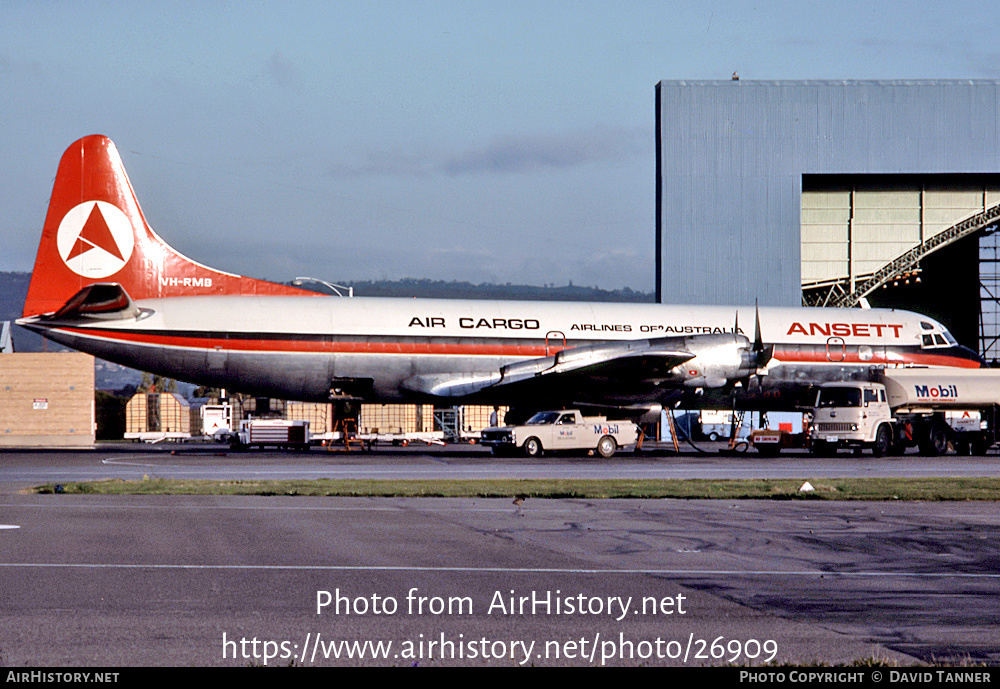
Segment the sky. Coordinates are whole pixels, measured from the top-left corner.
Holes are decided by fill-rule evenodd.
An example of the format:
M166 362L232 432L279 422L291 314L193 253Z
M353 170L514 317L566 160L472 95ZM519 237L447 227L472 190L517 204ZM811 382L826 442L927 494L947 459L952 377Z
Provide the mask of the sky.
M334 282L408 278L544 285L568 284L653 291L655 284L655 84L662 80L728 80L735 70L743 80L810 79L1000 79L1000 49L994 39L1000 4L984 2L622 2L556 1L176 2L70 2L2 0L0 9L0 271L31 271L59 157L74 140L101 133L115 141L147 219L157 233L183 254L212 267L275 281L310 276Z

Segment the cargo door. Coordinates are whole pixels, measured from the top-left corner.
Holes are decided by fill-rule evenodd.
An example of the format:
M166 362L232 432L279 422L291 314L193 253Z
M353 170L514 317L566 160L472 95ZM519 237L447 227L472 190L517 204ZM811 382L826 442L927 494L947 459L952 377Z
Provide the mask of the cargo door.
M549 331L545 337L545 356L552 356L560 351L566 349L566 337L564 333L560 331Z
M827 357L828 361L836 363L845 361L846 355L846 346L843 338L834 336L827 339L826 346Z

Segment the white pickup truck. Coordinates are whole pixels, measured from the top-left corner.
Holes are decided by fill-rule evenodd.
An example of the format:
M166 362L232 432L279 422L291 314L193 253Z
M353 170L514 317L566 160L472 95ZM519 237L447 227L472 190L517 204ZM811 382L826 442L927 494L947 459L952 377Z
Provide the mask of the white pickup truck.
M518 449L529 457L539 456L545 451L593 450L602 457L611 457L619 448L633 446L638 442L639 428L631 421L608 421L604 416L584 417L578 410L541 411L531 417L524 425L486 428L482 432L482 444L493 449L494 454L501 455L514 454Z

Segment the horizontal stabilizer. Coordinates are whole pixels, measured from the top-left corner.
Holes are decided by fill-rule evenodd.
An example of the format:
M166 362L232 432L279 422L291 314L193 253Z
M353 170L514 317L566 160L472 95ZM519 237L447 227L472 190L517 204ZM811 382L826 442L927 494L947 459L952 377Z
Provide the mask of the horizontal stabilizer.
M68 320L84 318L89 318L106 320L135 318L139 313L139 309L121 286L114 283L97 283L87 286L80 290L61 307L49 317L53 320Z

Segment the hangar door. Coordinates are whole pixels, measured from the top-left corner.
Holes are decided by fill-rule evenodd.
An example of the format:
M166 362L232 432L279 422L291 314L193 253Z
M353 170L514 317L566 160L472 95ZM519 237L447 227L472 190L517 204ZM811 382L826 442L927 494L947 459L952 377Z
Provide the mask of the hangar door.
M801 205L801 277L804 305L835 305L834 295L851 294L871 276L914 248L932 246L946 237L940 233L953 232L957 223L980 213L995 214L1000 200L1000 175L965 174L931 175L803 175ZM997 291L987 283L997 264L988 258L996 254L996 221L979 231L925 256L912 268L902 271L869 298L873 306L888 306L919 311L943 321L964 344L987 356L1000 340Z

